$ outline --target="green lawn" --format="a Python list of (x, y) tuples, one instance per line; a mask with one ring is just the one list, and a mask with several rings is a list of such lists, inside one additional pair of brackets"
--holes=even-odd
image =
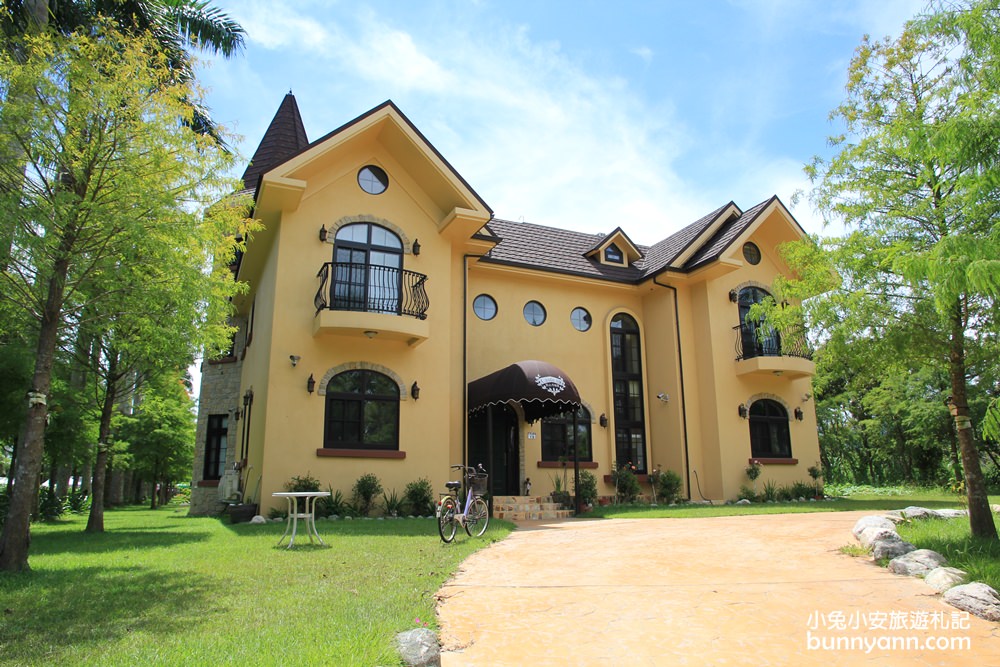
[(427, 623), (436, 630), (434, 594), (466, 556), (509, 533), (513, 525), (495, 520), (484, 537), (472, 540), (462, 533), (452, 545), (441, 544), (433, 519), (322, 521), (317, 525), (328, 547), (313, 546), (300, 534), (293, 550), (275, 547), (284, 524), (230, 525), (214, 518), (186, 518), (186, 507), (155, 510), (132, 508), (106, 512), (104, 535), (84, 534), (86, 517), (74, 517), (58, 523), (32, 525), (31, 573), (0, 576), (0, 663), (7, 665), (267, 664), (398, 665), (393, 639), (396, 633)]
[(931, 519), (910, 521), (896, 526), (902, 538), (920, 548), (931, 549), (947, 557), (948, 565), (966, 571), (969, 575), (969, 581), (981, 581), (1000, 591), (1000, 542), (971, 537), (968, 518), (944, 520)]

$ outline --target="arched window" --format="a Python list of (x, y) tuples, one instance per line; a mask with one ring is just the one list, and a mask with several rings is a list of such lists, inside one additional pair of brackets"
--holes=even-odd
[(589, 411), (581, 406), (576, 410), (574, 431), (574, 415), (573, 411), (543, 418), (541, 430), (542, 444), (542, 461), (572, 461), (574, 451), (576, 451), (578, 461), (592, 461), (591, 438), (591, 417)]
[(326, 397), (324, 448), (333, 448), (399, 450), (399, 387), (391, 378), (378, 372), (363, 370), (352, 370), (335, 375), (327, 384)]
[(781, 350), (780, 335), (776, 330), (750, 317), (750, 310), (753, 305), (761, 302), (766, 298), (772, 297), (765, 289), (751, 286), (740, 290), (738, 299), (739, 313), (739, 323), (741, 335), (741, 359), (745, 359), (763, 356), (781, 356)]
[(749, 422), (752, 458), (791, 458), (791, 449), (788, 414), (785, 408), (778, 402), (768, 399), (761, 399), (752, 404), (749, 411)]
[(641, 473), (646, 473), (643, 377), (642, 376), (639, 328), (634, 318), (626, 314), (618, 314), (613, 318), (610, 326), (615, 428), (616, 464), (620, 466), (630, 462)]
[(334, 277), (331, 296), (334, 309), (399, 314), (402, 272), (402, 242), (395, 233), (377, 225), (365, 223), (344, 225), (337, 231), (334, 247)]

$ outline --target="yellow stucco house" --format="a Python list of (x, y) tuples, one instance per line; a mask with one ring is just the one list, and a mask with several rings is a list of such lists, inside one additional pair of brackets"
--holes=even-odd
[(764, 463), (763, 479), (785, 484), (808, 480), (807, 468), (820, 460), (811, 381), (815, 369), (803, 340), (788, 340), (745, 319), (751, 305), (767, 295), (775, 277), (786, 269), (775, 248), (806, 234), (775, 196), (745, 210), (730, 201), (648, 248), (629, 240), (626, 220), (610, 222), (608, 234), (593, 234), (497, 219), (487, 204), (392, 102), (387, 102), (309, 144), (294, 97), (286, 96), (243, 177), (265, 229), (252, 237), (234, 269), (250, 290), (234, 300), (238, 332), (230, 355), (203, 364), (191, 513), (217, 512), (225, 498), (241, 496), (266, 508), (280, 505), (271, 497), (294, 476), (310, 475), (348, 495), (359, 475), (374, 472), (388, 491), (425, 477), (441, 490), (456, 463), (484, 464), (494, 496), (521, 495), (529, 478), (534, 496), (547, 494), (566, 456), (577, 450), (580, 466), (596, 474), (601, 496), (614, 495), (609, 476), (615, 464), (631, 463), (641, 476), (659, 466), (679, 473), (687, 499), (719, 501), (736, 498), (753, 458)]

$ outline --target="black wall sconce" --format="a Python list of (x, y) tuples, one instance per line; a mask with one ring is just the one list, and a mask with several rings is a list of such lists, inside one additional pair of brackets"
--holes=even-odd
[(412, 254), (416, 256), (420, 255), (421, 247), (418, 239), (414, 239), (412, 246)]
[(748, 415), (748, 408), (746, 404), (741, 403), (738, 407), (738, 411), (739, 417), (743, 419), (747, 419)]
[(306, 387), (309, 394), (311, 394), (314, 392), (316, 383), (313, 374), (310, 374), (309, 379), (308, 377)]
[(801, 421), (804, 419), (804, 415), (803, 410), (800, 408), (802, 407), (798, 407), (794, 409), (794, 416), (797, 421)]
[(410, 393), (413, 399), (415, 400), (419, 399), (420, 392), (420, 388), (418, 385), (417, 381), (414, 381), (410, 389)]
[(738, 297), (739, 297), (737, 290), (733, 289), (729, 291), (728, 296), (730, 301), (734, 303), (738, 301)]
[(319, 231), (319, 241), (326, 243), (328, 236), (328, 232), (326, 228), (324, 223)]
[(602, 413), (599, 418), (599, 425), (602, 427), (606, 428), (608, 425), (608, 419), (606, 415)]

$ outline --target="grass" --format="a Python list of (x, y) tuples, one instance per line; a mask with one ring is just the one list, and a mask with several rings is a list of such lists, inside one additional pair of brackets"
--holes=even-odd
[(968, 518), (942, 520), (928, 519), (909, 521), (898, 525), (897, 529), (901, 537), (919, 548), (930, 549), (941, 553), (947, 560), (949, 566), (958, 568), (968, 573), (970, 581), (981, 581), (1000, 591), (1000, 542), (972, 537)]
[(454, 544), (442, 545), (432, 519), (319, 522), (319, 531), (328, 546), (310, 545), (301, 533), (293, 550), (275, 547), (285, 524), (230, 525), (215, 518), (187, 518), (186, 508), (168, 507), (157, 511), (131, 508), (106, 512), (104, 534), (85, 535), (86, 516), (32, 527), (31, 573), (0, 575), (0, 660), (4, 665), (277, 664), (397, 665), (394, 634), (425, 624), (436, 630), (434, 594), (467, 555), (506, 536), (514, 526), (496, 520), (481, 539), (457, 538)]

